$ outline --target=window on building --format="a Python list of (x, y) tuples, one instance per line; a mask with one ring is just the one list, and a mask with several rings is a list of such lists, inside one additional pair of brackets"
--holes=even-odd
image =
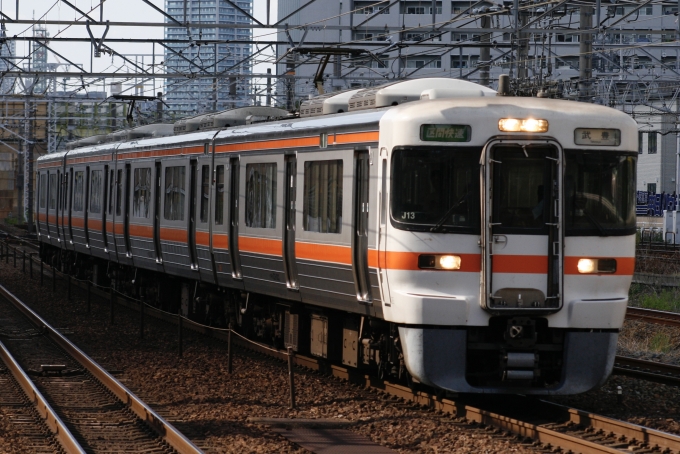
[(84, 171), (76, 171), (74, 181), (73, 210), (77, 212), (83, 212), (83, 201), (84, 193), (83, 195), (84, 183)]
[(642, 132), (638, 132), (638, 152), (639, 154), (643, 154), (643, 134)]
[(184, 220), (185, 190), (185, 166), (165, 167), (165, 191), (164, 218), (167, 220), (180, 221)]
[(656, 183), (648, 183), (647, 186), (647, 192), (651, 194), (656, 194)]
[(441, 60), (437, 57), (418, 56), (420, 57), (407, 57), (406, 64), (406, 68), (441, 68)]
[(657, 152), (657, 133), (655, 132), (649, 132), (648, 135), (648, 139), (647, 143), (648, 147), (648, 154), (656, 154)]
[(224, 176), (225, 174), (224, 169), (224, 165), (216, 166), (216, 173), (215, 177), (216, 183), (215, 210), (215, 225), (222, 225), (224, 216)]
[(365, 15), (376, 14), (385, 14), (389, 13), (388, 3), (377, 3), (374, 1), (354, 1), (354, 8), (355, 14), (361, 14)]
[[(412, 15), (433, 14), (432, 2), (422, 1), (401, 1), (400, 4), (400, 13), (403, 14)], [(442, 2), (436, 2), (435, 9), (435, 14), (442, 14)]]
[(419, 41), (428, 40), (437, 41), (441, 41), (441, 33), (433, 33), (411, 32), (407, 32), (402, 36), (404, 36), (404, 40), (409, 41)]
[(57, 174), (49, 174), (49, 209), (56, 209), (57, 205)]
[(579, 42), (579, 40), (578, 35), (568, 34), (563, 34), (560, 33), (556, 34), (556, 42), (561, 43), (574, 43)]
[(464, 33), (452, 32), (452, 41), (467, 42), (465, 41), (478, 42), (480, 41), (480, 34)]
[(40, 191), (39, 206), (40, 208), (44, 208), (46, 207), (47, 199), (47, 176), (46, 174), (42, 174), (41, 173), (39, 182), (40, 186)]
[[(637, 6), (618, 6), (615, 10), (615, 15), (622, 16), (631, 13)], [(653, 16), (653, 6), (646, 6), (641, 8), (636, 12), (632, 14), (632, 18), (637, 14), (641, 16)]]
[(201, 182), (200, 205), (200, 222), (204, 223), (208, 221), (209, 194), (210, 186), (210, 178), (209, 165), (203, 165), (201, 171)]
[(277, 167), (276, 163), (262, 163), (258, 164), (246, 164), (246, 204), (245, 213), (247, 226), (257, 228), (276, 228), (277, 176)]
[(149, 209), (151, 201), (151, 186), (152, 182), (151, 175), (151, 168), (138, 168), (134, 170), (133, 208), (132, 213), (133, 217), (140, 218), (149, 218)]
[(479, 57), (478, 55), (451, 55), (451, 68), (468, 68), (476, 66), (478, 61)]
[(95, 214), (101, 213), (102, 209), (102, 175), (103, 171), (99, 170), (92, 170), (90, 178), (89, 212)]
[(465, 1), (453, 1), (452, 3), (451, 1), (451, 6), (452, 14), (460, 14), (469, 10), (472, 5), (477, 2)]
[(304, 192), (303, 215), (303, 229), (307, 231), (325, 233), (340, 233), (342, 228), (342, 201), (343, 179), (343, 160), (330, 160), (328, 161), (309, 161), (304, 163)]

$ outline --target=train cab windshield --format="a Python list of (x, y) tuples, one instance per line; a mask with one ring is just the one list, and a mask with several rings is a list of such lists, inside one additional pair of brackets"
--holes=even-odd
[(440, 148), (428, 148), (407, 148), (395, 150), (392, 161), (391, 198), (391, 222), (397, 228), (406, 230), (443, 232), (478, 233), (480, 228), (479, 162), (481, 149)]
[(606, 236), (611, 235), (629, 235), (634, 233), (636, 224), (635, 207), (636, 203), (635, 194), (636, 153), (627, 153), (623, 154), (581, 151), (567, 151), (564, 186), (566, 229), (564, 234), (573, 236), (580, 235)]

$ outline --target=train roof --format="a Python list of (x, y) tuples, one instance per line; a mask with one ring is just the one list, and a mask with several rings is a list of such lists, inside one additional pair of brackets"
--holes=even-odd
[[(510, 97), (499, 96), (493, 97), (465, 97), (453, 99), (436, 99), (399, 105), (388, 110), (381, 120), (381, 146), (438, 144), (421, 140), (420, 125), (429, 124), (449, 125), (450, 124), (471, 126), (471, 138), (466, 144), (458, 143), (457, 145), (482, 146), (493, 136), (514, 137), (518, 139), (545, 137), (551, 137), (559, 141), (563, 148), (586, 149), (595, 147), (602, 151), (637, 151), (638, 145), (637, 122), (627, 114), (612, 108), (599, 105), (574, 101), (544, 98)], [(590, 130), (618, 130), (622, 133), (619, 146), (581, 145), (575, 143), (576, 128)], [(499, 130), (499, 122), (501, 118), (532, 119), (543, 119), (548, 121), (548, 130), (544, 133), (504, 133)]]
[(148, 138), (119, 142), (102, 143), (51, 154), (40, 157), (37, 161), (46, 162), (63, 159), (67, 154), (71, 157), (89, 154), (96, 154), (142, 148), (155, 148), (163, 146), (173, 147), (182, 144), (211, 142), (214, 138), (215, 142), (227, 142), (238, 141), (273, 134), (279, 134), (287, 136), (295, 136), (297, 132), (307, 131), (337, 129), (364, 129), (372, 125), (377, 128), (377, 124), (388, 108), (369, 111), (329, 115), (320, 117), (296, 118), (263, 123), (231, 127), (226, 129), (199, 131), (185, 134), (154, 138)]
[[(70, 157), (119, 151), (160, 148), (202, 144), (213, 140), (217, 143), (231, 143), (270, 137), (284, 138), (299, 137), (299, 133), (334, 132), (345, 130), (375, 130), (380, 122), (381, 144), (396, 145), (425, 144), (420, 138), (420, 128), (422, 124), (463, 124), (471, 126), (472, 136), (468, 145), (477, 146), (484, 145), (492, 135), (500, 135), (497, 121), (501, 118), (542, 118), (548, 120), (550, 126), (545, 136), (555, 137), (566, 148), (574, 145), (574, 128), (609, 128), (622, 130), (621, 146), (605, 148), (619, 150), (624, 149), (637, 150), (637, 124), (630, 116), (618, 110), (594, 104), (565, 100), (504, 96), (495, 96), (490, 89), (479, 90), (476, 84), (453, 84), (448, 88), (430, 86), (403, 82), (406, 92), (412, 97), (417, 90), (422, 90), (422, 100), (406, 102), (399, 105), (342, 113), (300, 118), (290, 118), (274, 121), (229, 127), (225, 129), (200, 130), (183, 134), (159, 137), (133, 138), (129, 135), (121, 135), (124, 141), (90, 144), (65, 152), (46, 155), (38, 159), (41, 163), (62, 159), (66, 154)], [(395, 90), (395, 84), (371, 91), (371, 96), (377, 96), (387, 89)], [(522, 135), (518, 133), (509, 133), (510, 137)], [(393, 98), (385, 97), (386, 102)]]

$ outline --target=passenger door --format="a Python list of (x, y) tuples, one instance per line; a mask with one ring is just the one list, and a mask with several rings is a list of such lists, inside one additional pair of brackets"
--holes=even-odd
[[(215, 283), (211, 251), (211, 232), (212, 202), (213, 194), (211, 189), (213, 176), (210, 154), (205, 154), (197, 160), (196, 197), (197, 197), (196, 208), (196, 217), (195, 248), (199, 272), (201, 281)], [(209, 143), (205, 146), (209, 151)]]
[(372, 302), (368, 265), (368, 244), (369, 188), (369, 153), (367, 148), (355, 151), (353, 218), (352, 264), (355, 280), (357, 299), (361, 302), (368, 303)]
[(239, 207), (240, 171), (239, 158), (230, 158), (229, 169), (229, 191), (228, 195), (229, 205), (229, 232), (228, 236), (229, 244), (229, 253), (231, 265), (231, 271), (232, 279), (242, 281), (242, 275), (241, 262), (239, 254)]
[(299, 288), (297, 267), (295, 254), (296, 206), (297, 176), (297, 159), (295, 154), (285, 155), (284, 165), (285, 169), (284, 176), (284, 193), (283, 204), (284, 208), (283, 231), (283, 248), (284, 266), (287, 288), (291, 291), (297, 292)]
[(239, 163), (240, 169), (238, 219), (238, 257), (246, 290), (257, 291), (274, 296), (287, 297), (288, 293), (282, 248), (284, 213), (282, 200), (284, 195), (284, 156), (278, 153), (256, 156), (242, 156)]
[(558, 227), (562, 214), (562, 151), (558, 144), (551, 142), (516, 141), (512, 142), (491, 142), (485, 147), (484, 170), (484, 202), (482, 219), (490, 221), (482, 231), (484, 283), (485, 293), (481, 303), (489, 310), (500, 313), (508, 309), (515, 312), (519, 309), (535, 312), (552, 312), (561, 308), (562, 232)]

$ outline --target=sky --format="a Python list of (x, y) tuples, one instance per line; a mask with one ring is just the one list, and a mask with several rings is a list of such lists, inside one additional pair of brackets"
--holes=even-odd
[[(84, 69), (96, 72), (112, 72), (124, 63), (122, 59), (105, 54), (98, 58), (91, 58), (91, 45), (87, 43), (58, 43), (54, 41), (48, 45), (57, 52), (76, 64), (82, 64)], [(163, 16), (141, 0), (104, 0), (104, 20), (124, 22), (163, 22)], [(60, 0), (18, 0), (19, 10), (19, 18), (23, 20), (76, 20), (82, 16)], [(163, 27), (110, 27), (106, 38), (163, 38), (164, 31)], [(110, 43), (109, 46), (134, 62), (136, 57), (138, 63), (151, 64), (153, 48), (151, 44)], [(51, 37), (89, 37), (86, 26), (69, 26), (45, 25)], [(68, 1), (97, 20), (100, 16), (99, 0), (70, 0)], [(31, 25), (6, 23), (8, 36), (32, 36)], [(266, 0), (253, 0), (254, 16), (262, 22), (266, 22)], [(17, 0), (0, 0), (0, 11), (15, 19)], [(255, 29), (253, 33), (253, 37), (270, 40), (276, 38), (271, 29), (261, 30)], [(28, 53), (28, 42), (19, 40), (16, 44), (17, 55), (22, 56)], [(146, 95), (153, 95), (162, 83), (162, 79), (158, 79), (155, 87), (151, 84), (145, 85)], [(92, 25), (91, 30), (96, 39), (102, 36), (106, 26)], [(273, 64), (259, 63), (253, 70), (257, 73), (264, 73), (268, 67), (273, 68)], [(156, 45), (156, 65), (164, 60), (162, 49)], [(271, 22), (275, 21), (277, 0), (272, 0), (271, 5)], [(61, 62), (59, 58), (50, 52), (47, 61), (53, 63)], [(164, 9), (164, 0), (150, 0), (160, 9)], [(253, 45), (253, 52), (258, 49)]]

